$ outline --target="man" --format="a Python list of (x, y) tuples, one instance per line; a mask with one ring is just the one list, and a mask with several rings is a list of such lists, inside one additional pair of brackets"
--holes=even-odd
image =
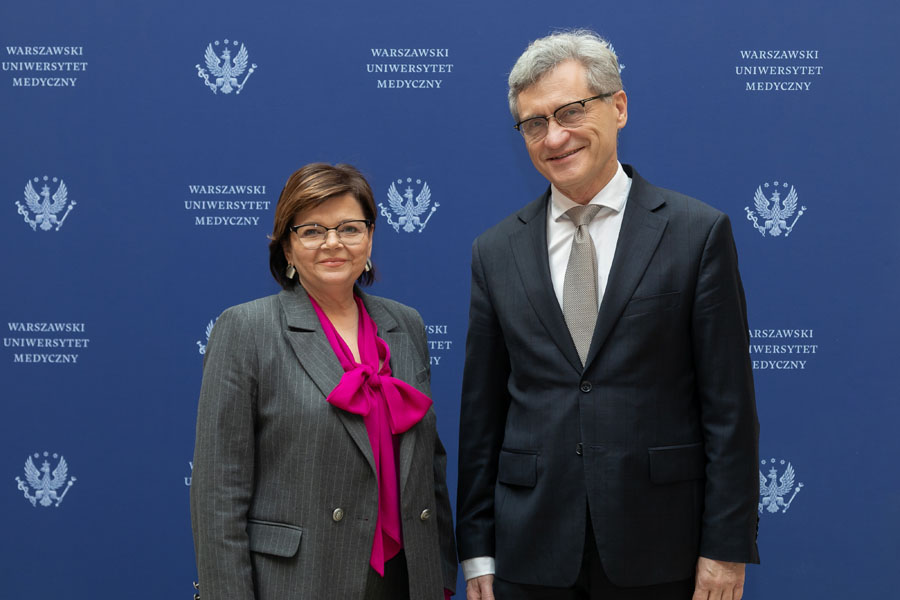
[(589, 31), (554, 34), (531, 44), (509, 74), (509, 105), (533, 164), (552, 184), (543, 195), (480, 236), (473, 245), (471, 304), (461, 407), (457, 538), (470, 600), (618, 598), (736, 600), (742, 597), (745, 563), (757, 563), (758, 434), (744, 296), (728, 216), (696, 200), (652, 185), (617, 159), (617, 135), (627, 122), (627, 98), (621, 84), (616, 57), (602, 38)]

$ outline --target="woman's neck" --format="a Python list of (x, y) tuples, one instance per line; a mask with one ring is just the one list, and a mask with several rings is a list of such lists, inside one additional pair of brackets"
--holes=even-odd
[(320, 290), (312, 290), (306, 289), (307, 294), (313, 299), (331, 320), (345, 318), (352, 315), (355, 316), (358, 310), (353, 293), (352, 288), (349, 292), (343, 291), (341, 293), (333, 294), (326, 293)]
[(359, 320), (359, 310), (351, 291), (349, 295), (344, 294), (337, 297), (319, 294), (311, 291), (307, 292), (325, 314), (338, 334), (350, 350), (357, 364), (361, 361), (358, 338)]

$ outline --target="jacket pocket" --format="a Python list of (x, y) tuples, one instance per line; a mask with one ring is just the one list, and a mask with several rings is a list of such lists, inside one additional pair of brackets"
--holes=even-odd
[(249, 538), (250, 551), (284, 557), (291, 557), (297, 554), (303, 532), (302, 528), (288, 524), (250, 519), (247, 526), (247, 531)]
[(626, 306), (622, 314), (622, 317), (634, 316), (642, 314), (651, 313), (678, 307), (680, 303), (680, 292), (671, 292), (657, 295), (637, 298), (632, 298)]
[(661, 484), (705, 478), (706, 459), (702, 441), (689, 444), (656, 447), (648, 449), (649, 456), (650, 478), (653, 483)]
[(499, 457), (498, 470), (498, 481), (503, 484), (525, 487), (535, 487), (537, 475), (537, 453), (528, 451), (517, 451), (501, 450)]

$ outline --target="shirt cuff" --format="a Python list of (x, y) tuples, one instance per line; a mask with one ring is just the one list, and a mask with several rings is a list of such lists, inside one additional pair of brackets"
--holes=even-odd
[(462, 568), (463, 574), (466, 581), (476, 577), (495, 573), (495, 561), (494, 557), (488, 556), (483, 556), (464, 560), (460, 563)]

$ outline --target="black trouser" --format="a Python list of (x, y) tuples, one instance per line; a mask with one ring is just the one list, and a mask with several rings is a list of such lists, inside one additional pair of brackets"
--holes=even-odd
[(383, 579), (370, 565), (368, 572), (365, 595), (365, 600), (410, 600), (409, 592), (408, 569), (404, 551), (402, 549), (397, 555), (385, 563), (385, 571)]
[(589, 515), (588, 515), (584, 550), (581, 570), (573, 587), (563, 588), (513, 583), (494, 577), (494, 593), (497, 600), (690, 600), (694, 590), (694, 578), (670, 583), (636, 587), (618, 587), (607, 578), (599, 556)]

